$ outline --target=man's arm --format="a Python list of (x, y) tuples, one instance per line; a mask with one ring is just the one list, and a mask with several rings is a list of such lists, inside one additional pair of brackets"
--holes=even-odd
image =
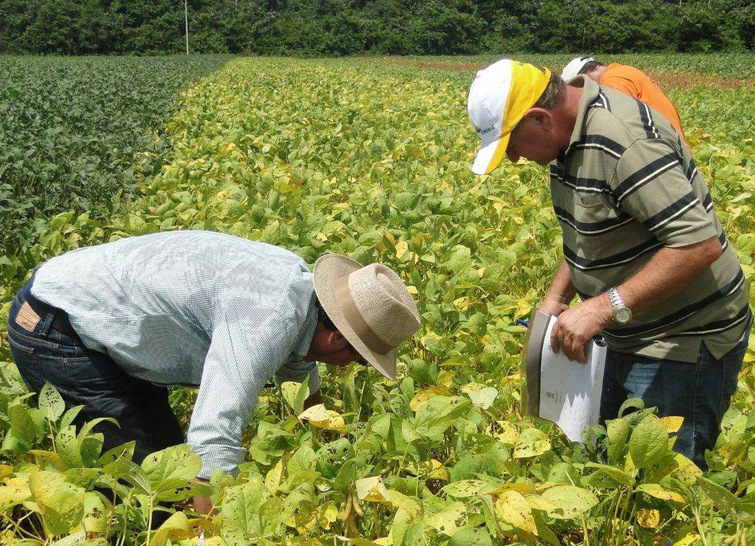
[[(639, 312), (654, 306), (676, 294), (685, 288), (722, 254), (722, 247), (717, 237), (712, 237), (699, 243), (677, 248), (666, 247), (657, 252), (649, 262), (637, 273), (619, 286), (618, 290), (626, 305), (634, 312)], [(585, 363), (584, 344), (601, 332), (613, 319), (611, 305), (607, 294), (603, 293), (561, 313), (552, 331), (551, 340), (552, 349), (556, 352), (561, 349), (568, 358)]]
[(568, 265), (566, 260), (562, 260), (549, 289), (543, 301), (540, 306), (540, 310), (553, 316), (557, 316), (568, 309), (570, 303), (576, 295), (576, 290), (572, 283)]

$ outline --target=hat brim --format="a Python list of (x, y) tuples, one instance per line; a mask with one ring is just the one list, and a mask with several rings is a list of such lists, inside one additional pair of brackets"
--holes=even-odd
[(387, 378), (395, 380), (396, 374), (396, 352), (394, 348), (385, 354), (379, 354), (368, 348), (351, 326), (338, 305), (334, 293), (334, 281), (355, 271), (362, 268), (361, 264), (352, 259), (345, 256), (333, 254), (326, 254), (318, 259), (313, 268), (313, 283), (317, 297), (323, 309), (339, 331), (361, 356), (365, 358), (371, 365)]
[(472, 166), (472, 172), (478, 175), (488, 174), (500, 165), (506, 151), (510, 137), (510, 132), (507, 132), (495, 140), (481, 147), (476, 156)]

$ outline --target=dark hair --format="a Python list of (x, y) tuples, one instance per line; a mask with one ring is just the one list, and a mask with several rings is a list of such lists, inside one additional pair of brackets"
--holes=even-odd
[(536, 107), (551, 110), (558, 106), (564, 99), (566, 92), (566, 84), (562, 78), (554, 73), (551, 73), (550, 79), (543, 93), (533, 107)]
[(338, 331), (338, 328), (334, 324), (323, 308), (319, 300), (316, 297), (315, 302), (318, 314), (318, 321), (322, 323), (325, 328), (330, 331)]
[(588, 74), (592, 72), (598, 68), (598, 67), (603, 66), (601, 62), (595, 61), (590, 61), (585, 64), (578, 73), (578, 75), (583, 74)]

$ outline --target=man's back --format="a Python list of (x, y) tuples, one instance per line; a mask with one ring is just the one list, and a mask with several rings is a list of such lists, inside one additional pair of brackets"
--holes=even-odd
[[(66, 311), (74, 328), (89, 348), (107, 353), (133, 375), (157, 383), (199, 384), (205, 359), (214, 329), (229, 322), (235, 314), (244, 315), (238, 319), (259, 324), (265, 320), (272, 310), (303, 325), (311, 311), (313, 292), (310, 272), (302, 259), (289, 251), (269, 245), (212, 232), (185, 231), (156, 234), (119, 240), (113, 243), (80, 249), (52, 259), (37, 271), (32, 293), (39, 299)], [(240, 335), (246, 329), (239, 323), (236, 329)]]

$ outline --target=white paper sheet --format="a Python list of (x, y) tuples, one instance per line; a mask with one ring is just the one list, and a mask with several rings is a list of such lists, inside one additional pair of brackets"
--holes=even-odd
[(587, 364), (583, 364), (570, 360), (561, 352), (554, 354), (550, 346), (551, 331), (556, 321), (556, 317), (550, 317), (543, 344), (541, 366), (539, 416), (557, 424), (571, 441), (583, 443), (582, 432), (586, 426), (598, 424), (600, 403), (606, 352), (606, 347), (598, 345), (593, 341), (586, 345)]

